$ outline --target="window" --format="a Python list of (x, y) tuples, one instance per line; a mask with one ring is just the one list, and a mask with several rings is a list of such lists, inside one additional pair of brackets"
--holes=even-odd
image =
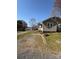
[(48, 23), (48, 28), (52, 28), (52, 23)]
[(52, 23), (51, 26), (52, 28)]

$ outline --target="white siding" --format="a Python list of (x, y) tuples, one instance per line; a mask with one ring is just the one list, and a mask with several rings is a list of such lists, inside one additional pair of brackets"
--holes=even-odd
[(44, 25), (41, 27), (39, 26), (38, 30), (43, 32), (44, 31), (49, 31), (49, 32), (53, 31), (57, 31), (57, 25), (53, 26), (51, 27), (53, 28), (48, 28)]
[(57, 26), (52, 26), (52, 28), (43, 27), (43, 31), (57, 31)]
[(39, 26), (38, 30), (41, 31), (43, 31), (43, 27)]
[(38, 30), (43, 31), (43, 28), (38, 28)]

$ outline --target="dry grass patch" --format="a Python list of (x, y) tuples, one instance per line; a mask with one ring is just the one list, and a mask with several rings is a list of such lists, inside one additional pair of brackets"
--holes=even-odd
[(21, 39), (25, 36), (31, 35), (33, 32), (29, 31), (28, 32), (18, 35), (17, 34), (17, 39)]
[(47, 32), (48, 36), (45, 36), (47, 42), (47, 46), (50, 51), (55, 54), (57, 54), (61, 49), (61, 44), (62, 43), (57, 43), (58, 40), (60, 42), (61, 40), (61, 33), (56, 33), (58, 32), (54, 33), (48, 33)]

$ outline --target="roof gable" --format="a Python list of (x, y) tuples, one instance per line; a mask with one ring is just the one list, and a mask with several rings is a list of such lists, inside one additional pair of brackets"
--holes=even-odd
[(59, 17), (52, 17), (50, 18), (49, 18), (43, 21), (43, 23), (51, 22), (56, 23), (61, 23), (61, 18)]

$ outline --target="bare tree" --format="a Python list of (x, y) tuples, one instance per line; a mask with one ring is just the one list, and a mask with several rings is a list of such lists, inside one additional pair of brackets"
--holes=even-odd
[(32, 30), (36, 28), (37, 22), (36, 24), (36, 20), (37, 19), (34, 18), (30, 19), (30, 24), (32, 28)]

